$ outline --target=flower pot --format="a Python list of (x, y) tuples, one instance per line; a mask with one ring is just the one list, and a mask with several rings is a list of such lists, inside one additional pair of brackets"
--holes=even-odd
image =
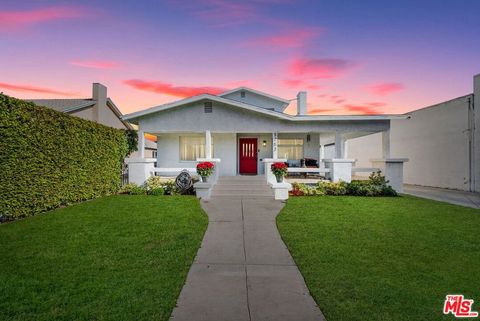
[(207, 182), (207, 178), (209, 177), (205, 176), (201, 176), (201, 178), (202, 182), (206, 183)]
[(282, 183), (283, 181), (283, 176), (279, 176), (281, 175), (277, 176), (276, 175), (276, 179), (277, 183)]

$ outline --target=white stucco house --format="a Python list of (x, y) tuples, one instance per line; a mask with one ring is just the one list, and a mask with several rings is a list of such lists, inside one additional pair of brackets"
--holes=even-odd
[[(312, 172), (323, 173), (334, 181), (342, 180), (350, 181), (354, 171), (371, 171), (376, 168), (382, 169), (394, 188), (402, 190), (403, 164), (407, 159), (390, 157), (390, 124), (392, 120), (404, 120), (409, 115), (339, 115), (335, 116), (317, 115), (307, 115), (307, 92), (299, 92), (296, 99), (297, 111), (296, 116), (283, 113), (291, 101), (286, 99), (245, 87), (241, 87), (217, 95), (203, 94), (157, 106), (126, 115), (122, 118), (137, 125), (139, 129), (139, 151), (143, 150), (146, 133), (157, 136), (157, 159), (146, 158), (141, 154), (139, 158), (129, 160), (131, 177), (129, 181), (141, 184), (151, 175), (155, 173), (163, 175), (175, 175), (183, 169), (194, 172), (197, 162), (203, 160), (211, 160), (217, 163), (216, 176), (263, 175), (275, 191), (278, 199), (284, 197), (289, 183), (275, 183), (269, 168), (270, 163), (278, 161), (289, 162), (289, 172)], [(347, 158), (345, 154), (345, 145), (348, 140), (367, 135), (381, 133), (381, 141), (382, 157), (373, 160), (369, 168), (355, 168), (355, 160)], [(309, 165), (316, 164), (316, 168), (305, 168), (306, 161)], [(215, 184), (216, 177), (208, 184), (207, 189)], [(158, 167), (152, 166), (155, 161)]]

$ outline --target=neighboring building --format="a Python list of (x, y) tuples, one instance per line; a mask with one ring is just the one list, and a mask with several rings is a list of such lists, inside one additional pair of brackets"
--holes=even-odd
[[(409, 184), (480, 192), (480, 74), (474, 77), (474, 89), (473, 93), (431, 106), (419, 109), (408, 113), (409, 119), (405, 121), (391, 120), (390, 147), (392, 157), (398, 156), (407, 157), (409, 161), (404, 168), (404, 182)], [(357, 166), (365, 166), (370, 163), (369, 159), (381, 156), (382, 152), (378, 145), (382, 138), (379, 133), (350, 140), (347, 149), (348, 157), (357, 159)]]
[[(245, 87), (241, 87), (218, 95), (202, 94), (140, 111), (127, 115), (122, 118), (139, 126), (139, 135), (140, 145), (144, 144), (144, 132), (157, 136), (157, 173), (164, 171), (179, 171), (184, 168), (194, 169), (196, 162), (202, 159), (219, 159), (218, 172), (219, 176), (251, 175), (264, 174), (265, 162), (274, 161), (287, 161), (290, 166), (289, 171), (312, 171), (325, 172), (323, 162), (329, 168), (325, 171), (335, 181), (339, 179), (350, 180), (353, 162), (345, 157), (344, 146), (347, 140), (373, 133), (383, 133), (383, 141), (380, 145), (388, 147), (390, 121), (405, 119), (405, 115), (371, 115), (337, 116), (307, 115), (307, 102), (306, 92), (300, 92), (297, 96), (297, 115), (292, 116), (283, 112), (291, 101)], [(143, 176), (135, 181), (141, 184), (153, 169), (149, 170), (143, 168), (140, 172)], [(326, 160), (325, 149), (330, 150), (332, 142), (337, 144), (332, 157)], [(311, 165), (317, 163), (317, 168), (301, 169), (307, 162)], [(386, 148), (383, 154), (389, 157), (389, 152)], [(146, 155), (140, 155), (144, 160)]]
[[(75, 116), (115, 128), (122, 129), (134, 129), (134, 127), (128, 122), (122, 119), (123, 115), (111, 99), (107, 95), (107, 87), (99, 83), (93, 83), (92, 94), (92, 98), (78, 99), (25, 99), (38, 105), (43, 106)], [(152, 158), (156, 149), (156, 143), (147, 139), (145, 146), (145, 154)], [(136, 152), (133, 156), (140, 153)]]

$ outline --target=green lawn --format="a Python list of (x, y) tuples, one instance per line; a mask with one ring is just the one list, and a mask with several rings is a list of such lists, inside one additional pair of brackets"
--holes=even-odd
[(291, 197), (277, 219), (280, 232), (302, 273), (313, 296), (329, 321), (346, 320), (390, 320), (453, 320), (454, 316), (444, 316), (442, 312), (445, 294), (464, 294), (467, 298), (475, 300), (474, 310), (480, 311), (480, 210), (472, 209), (413, 197), (403, 196), (395, 198), (339, 197)]
[(24, 220), (0, 226), (0, 320), (116, 320), (168, 320), (207, 226), (207, 219), (196, 198), (187, 196), (172, 197), (138, 196), (112, 196), (61, 209)]

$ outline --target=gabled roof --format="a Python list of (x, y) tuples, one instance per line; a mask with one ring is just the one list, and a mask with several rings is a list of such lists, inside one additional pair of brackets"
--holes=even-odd
[(222, 97), (209, 94), (201, 94), (162, 105), (156, 106), (132, 113), (123, 116), (123, 119), (134, 122), (139, 118), (151, 114), (171, 109), (177, 107), (205, 100), (217, 102), (236, 107), (274, 117), (285, 120), (294, 121), (327, 121), (350, 120), (378, 120), (401, 119), (406, 119), (409, 115), (297, 115), (293, 116), (288, 114), (270, 110), (234, 100), (222, 98)]
[(242, 86), (222, 93), (217, 96), (222, 97), (223, 97), (232, 93), (234, 93), (240, 91), (245, 91), (249, 92), (275, 100), (282, 103), (289, 104), (291, 100), (289, 100), (279, 97), (260, 91), (256, 90), (246, 87)]
[(32, 102), (37, 105), (47, 107), (59, 111), (67, 113), (95, 105), (95, 101), (91, 99), (26, 99), (26, 101)]
[[(97, 101), (90, 98), (84, 99), (24, 99), (27, 101), (32, 102), (37, 105), (47, 107), (61, 112), (68, 113), (72, 113), (76, 111), (94, 106)], [(133, 129), (132, 125), (128, 122), (123, 119), (123, 115), (118, 108), (110, 98), (107, 98), (107, 106), (120, 120), (128, 129)]]

